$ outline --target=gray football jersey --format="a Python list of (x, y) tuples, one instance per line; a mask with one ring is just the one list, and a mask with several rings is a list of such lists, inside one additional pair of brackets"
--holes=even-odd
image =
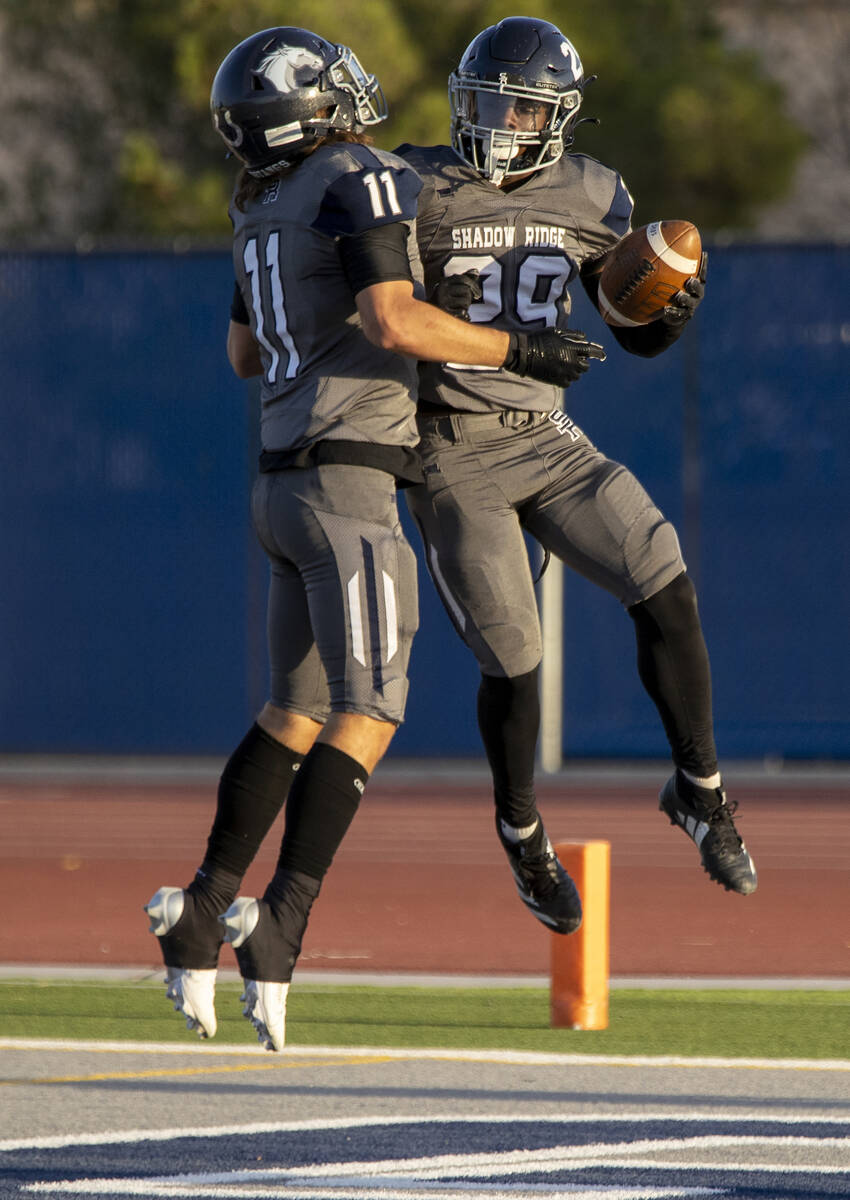
[(232, 203), (234, 269), (262, 360), (262, 447), (267, 450), (299, 448), (321, 440), (344, 440), (410, 446), (418, 440), (415, 422), (416, 361), (374, 346), (363, 334), (359, 314), (338, 253), (337, 238), (398, 221), (408, 226), (408, 250), (417, 290), (421, 297), (421, 271), (415, 237), (415, 214), (420, 181), (407, 164), (392, 154), (355, 143), (332, 143), (319, 148), (288, 175), (280, 178), (241, 211)]
[[(506, 330), (531, 332), (549, 327), (569, 328), (570, 288), (583, 263), (600, 257), (631, 229), (632, 198), (618, 173), (586, 155), (565, 155), (555, 164), (530, 176), (518, 189), (503, 191), (468, 167), (450, 146), (418, 147), (404, 145), (397, 152), (416, 169), (423, 182), (418, 205), (417, 234), (428, 295), (442, 276), (478, 269), (483, 288), (483, 298), (470, 307), (470, 320)], [(420, 400), (431, 405), (481, 413), (508, 407), (545, 412), (561, 405), (562, 393), (558, 388), (499, 370), (420, 363)]]

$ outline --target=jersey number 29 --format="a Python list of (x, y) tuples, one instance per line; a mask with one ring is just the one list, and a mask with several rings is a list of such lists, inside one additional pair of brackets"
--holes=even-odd
[[(495, 320), (506, 311), (524, 324), (532, 324), (539, 328), (557, 326), (559, 314), (558, 306), (571, 275), (571, 265), (564, 256), (551, 254), (546, 255), (531, 253), (521, 263), (517, 272), (515, 297), (503, 296), (503, 273), (503, 268), (500, 261), (488, 255), (454, 255), (445, 262), (443, 270), (445, 276), (460, 274), (470, 270), (477, 270), (482, 288), (482, 298), (469, 307), (469, 320), (475, 323), (487, 323)], [(485, 371), (493, 368), (447, 363), (448, 367), (457, 370)]]
[(558, 303), (562, 298), (572, 270), (569, 260), (561, 254), (538, 254), (530, 253), (521, 261), (517, 275), (515, 297), (503, 296), (503, 268), (500, 261), (488, 255), (455, 255), (449, 258), (443, 268), (444, 276), (450, 276), (474, 269), (478, 271), (483, 293), (481, 300), (470, 308), (470, 320), (477, 323), (494, 321), (506, 310), (525, 324), (535, 323), (539, 328), (556, 326), (559, 315)]

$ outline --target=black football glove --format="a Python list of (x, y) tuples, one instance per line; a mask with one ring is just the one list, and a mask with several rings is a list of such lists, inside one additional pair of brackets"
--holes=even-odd
[(429, 296), (429, 302), (457, 318), (469, 322), (469, 307), (473, 303), (482, 299), (483, 289), (477, 270), (472, 269), (462, 274), (446, 276), (439, 281)]
[(559, 387), (566, 388), (588, 370), (591, 359), (605, 361), (606, 355), (602, 346), (588, 341), (586, 335), (581, 331), (548, 329), (538, 333), (511, 333), (508, 353), (503, 365), (508, 371)]
[(685, 281), (684, 289), (676, 293), (671, 299), (670, 303), (664, 308), (661, 319), (663, 323), (673, 328), (681, 328), (686, 322), (692, 318), (704, 296), (707, 271), (707, 252), (702, 252), (698, 274)]

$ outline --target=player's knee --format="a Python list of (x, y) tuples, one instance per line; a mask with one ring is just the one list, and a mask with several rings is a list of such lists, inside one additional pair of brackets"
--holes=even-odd
[(516, 678), (523, 676), (537, 667), (542, 659), (542, 638), (537, 610), (517, 605), (507, 606), (492, 605), (484, 621), (481, 608), (475, 615), (478, 619), (467, 632), (466, 639), (477, 658), (483, 675)]
[(696, 591), (690, 578), (684, 570), (669, 583), (648, 599), (628, 610), (633, 617), (639, 617), (642, 612), (648, 614), (660, 629), (671, 632), (681, 632), (699, 625), (699, 618)]
[(257, 724), (267, 733), (277, 741), (298, 753), (307, 754), (322, 727), (322, 723), (301, 714), (287, 711), (267, 701), (257, 717)]
[(539, 667), (535, 668), (525, 673), (514, 677), (495, 676), (482, 674), (480, 685), (480, 694), (488, 698), (498, 699), (506, 709), (518, 706), (531, 709), (537, 707), (539, 696)]
[(526, 747), (532, 756), (539, 729), (540, 712), (539, 689), (539, 667), (514, 678), (482, 674), (477, 701), (477, 711), (479, 727), (490, 757), (493, 747), (497, 747), (497, 754), (516, 752), (518, 747)]
[(397, 728), (396, 723), (353, 712), (336, 712), (331, 715), (318, 740), (336, 747), (362, 765), (367, 772), (371, 774), (387, 750)]
[(673, 525), (654, 507), (649, 507), (642, 512), (630, 528), (623, 547), (623, 556), (632, 585), (638, 594), (648, 592), (658, 595), (659, 583), (665, 584), (685, 570), (677, 533)]

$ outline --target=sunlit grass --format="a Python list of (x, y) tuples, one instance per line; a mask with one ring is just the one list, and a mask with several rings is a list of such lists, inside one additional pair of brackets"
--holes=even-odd
[[(608, 1028), (597, 1032), (551, 1028), (548, 990), (540, 988), (500, 989), (297, 985), (290, 992), (286, 1031), (290, 1045), (321, 1045), (512, 1050), (599, 1054), (793, 1058), (850, 1058), (850, 992), (743, 990), (611, 990)], [(173, 1012), (160, 983), (12, 981), (0, 981), (0, 1036), (172, 1042), (191, 1040), (181, 1017)], [(257, 1044), (252, 1028), (241, 1016), (239, 983), (220, 983), (217, 992), (218, 1044)]]

